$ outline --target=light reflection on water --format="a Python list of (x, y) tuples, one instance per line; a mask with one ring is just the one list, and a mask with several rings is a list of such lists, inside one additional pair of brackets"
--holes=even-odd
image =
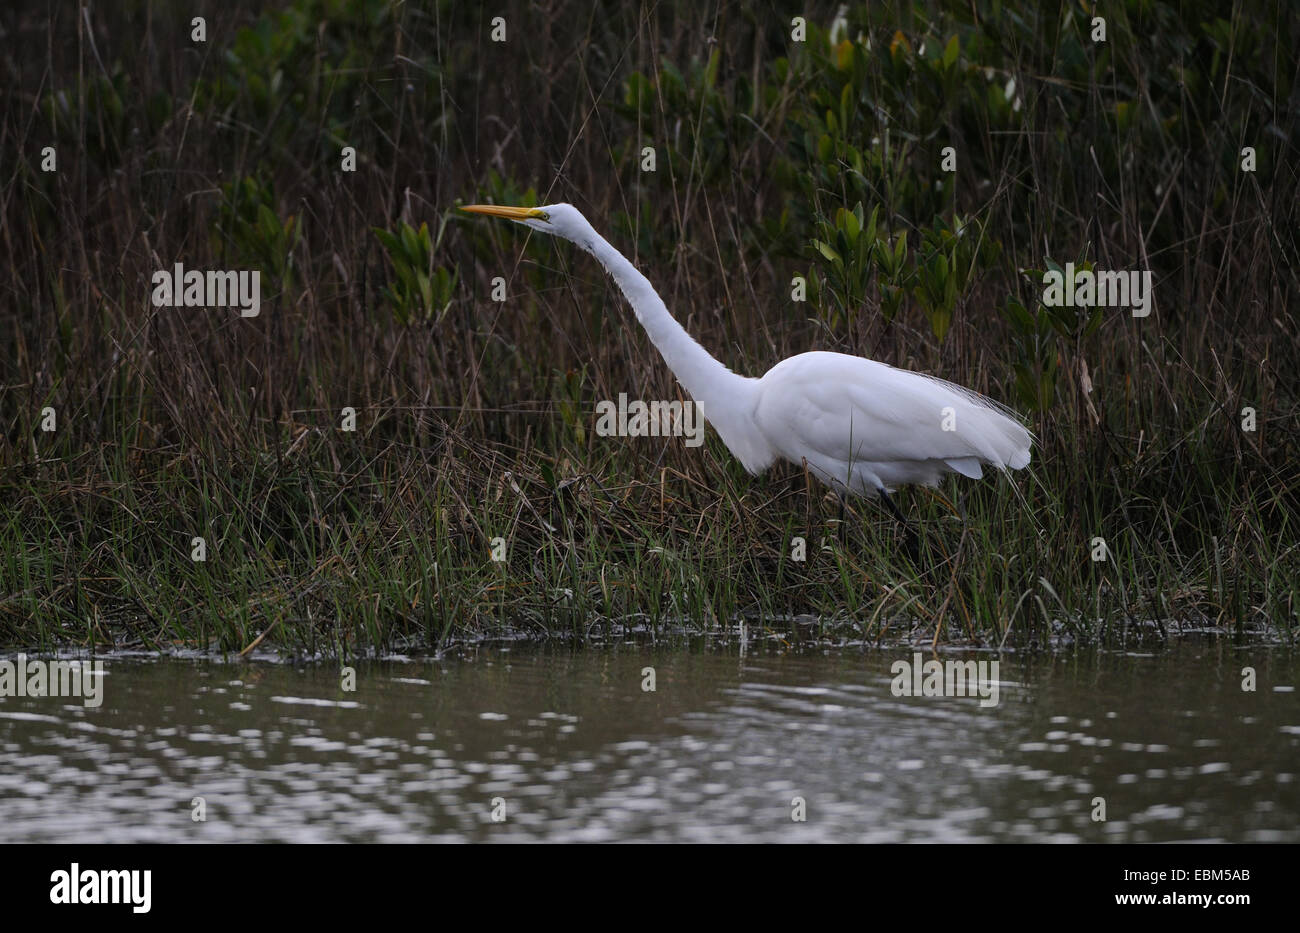
[[(889, 664), (913, 650), (759, 654), (624, 646), (579, 652), (482, 649), (458, 660), (358, 665), (356, 692), (343, 692), (333, 667), (107, 659), (103, 705), (94, 710), (68, 699), (0, 698), (0, 841), (413, 841), (468, 840), (857, 841), (1300, 841), (1300, 704), (1294, 691), (1299, 664), (1287, 650), (1201, 642), (1144, 654), (1088, 652), (1054, 657), (1001, 657), (999, 706), (983, 710), (977, 698), (894, 697)], [(1259, 690), (1242, 692), (1241, 668), (1258, 669)], [(190, 819), (195, 796), (206, 801), (206, 823)], [(806, 800), (806, 822), (791, 821), (793, 799)], [(656, 670), (656, 692), (640, 689), (647, 665)], [(493, 822), (494, 797), (504, 801), (505, 822)], [(1092, 819), (1097, 797), (1105, 799), (1106, 821)]]

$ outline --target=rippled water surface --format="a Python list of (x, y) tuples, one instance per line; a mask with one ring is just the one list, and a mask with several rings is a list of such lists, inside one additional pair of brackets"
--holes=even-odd
[[(86, 708), (79, 699), (0, 698), (0, 841), (423, 841), (456, 840), (927, 841), (1170, 840), (1300, 841), (1300, 703), (1295, 690), (1300, 664), (1288, 650), (1203, 642), (1147, 653), (1088, 653), (1000, 659), (998, 706), (983, 709), (977, 697), (895, 697), (890, 666), (912, 649), (774, 654), (619, 646), (578, 652), (482, 649), (456, 660), (358, 665), (355, 692), (343, 691), (335, 667), (107, 658), (102, 707)], [(1257, 690), (1242, 691), (1242, 667), (1257, 670)], [(206, 802), (206, 821), (191, 819), (195, 797)], [(646, 667), (654, 668), (656, 690), (642, 690)], [(1095, 798), (1105, 798), (1105, 821), (1094, 820)], [(803, 800), (806, 820), (791, 818)]]

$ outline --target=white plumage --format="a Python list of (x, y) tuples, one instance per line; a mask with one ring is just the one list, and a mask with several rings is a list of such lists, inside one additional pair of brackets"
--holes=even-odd
[(579, 211), (566, 203), (533, 208), (474, 205), (464, 210), (512, 219), (540, 231), (568, 239), (597, 258), (616, 282), (664, 359), (726, 445), (750, 473), (759, 473), (779, 458), (807, 466), (817, 477), (842, 494), (883, 494), (902, 484), (935, 485), (947, 471), (981, 479), (983, 464), (1002, 470), (1023, 468), (1030, 462), (1032, 437), (1010, 410), (987, 398), (955, 384), (860, 357), (830, 352), (807, 352), (781, 361), (760, 378), (743, 377), (730, 371), (692, 339), (671, 314), (645, 277), (593, 229)]

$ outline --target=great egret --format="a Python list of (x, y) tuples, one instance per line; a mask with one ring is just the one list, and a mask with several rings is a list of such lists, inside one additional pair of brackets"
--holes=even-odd
[(904, 520), (888, 495), (899, 484), (937, 485), (942, 475), (951, 471), (978, 480), (984, 463), (1003, 471), (1023, 468), (1029, 464), (1032, 436), (1009, 409), (975, 392), (937, 378), (856, 356), (820, 351), (802, 353), (778, 363), (759, 379), (735, 374), (701, 347), (671, 314), (648, 280), (598, 233), (575, 207), (563, 203), (534, 208), (488, 205), (465, 206), (464, 211), (513, 220), (535, 230), (567, 239), (598, 259), (622, 291), (654, 345), (726, 445), (752, 475), (761, 472), (779, 458), (806, 467), (841, 496), (877, 494), (900, 521)]

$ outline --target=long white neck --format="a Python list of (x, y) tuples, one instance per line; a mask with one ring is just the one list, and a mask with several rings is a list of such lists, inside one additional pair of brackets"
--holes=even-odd
[(754, 424), (752, 416), (757, 399), (759, 380), (741, 376), (731, 371), (696, 342), (673, 316), (645, 276), (627, 259), (593, 230), (575, 241), (601, 262), (627, 299), (642, 326), (678, 380), (696, 402), (701, 403), (705, 419), (712, 424), (732, 452), (749, 471), (757, 472), (770, 464), (776, 456)]

